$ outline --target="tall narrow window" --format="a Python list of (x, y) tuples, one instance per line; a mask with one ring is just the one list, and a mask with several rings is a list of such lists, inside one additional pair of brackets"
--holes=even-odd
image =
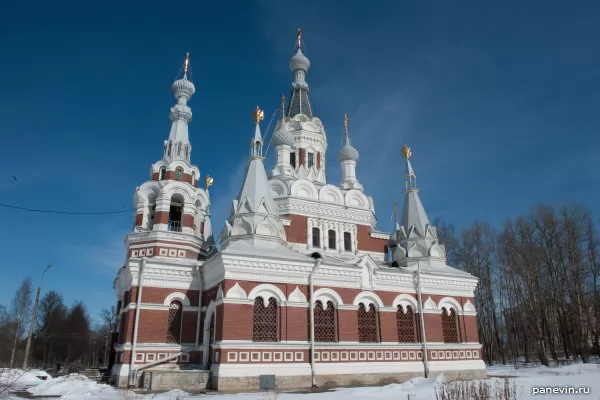
[(445, 343), (457, 343), (459, 342), (456, 313), (455, 313), (454, 309), (450, 309), (449, 313), (446, 308), (442, 308), (442, 323), (443, 339)]
[(401, 343), (412, 343), (416, 342), (415, 318), (413, 312), (412, 307), (407, 305), (406, 308), (406, 312), (404, 312), (402, 306), (398, 306), (396, 313), (398, 340)]
[(344, 232), (344, 250), (347, 251), (352, 251), (351, 234), (348, 232)]
[(278, 307), (275, 298), (271, 297), (268, 301), (268, 305), (265, 307), (263, 298), (258, 296), (255, 300), (253, 310), (253, 341), (258, 342), (278, 342)]
[(177, 168), (176, 171), (176, 180), (181, 181), (182, 179), (182, 174), (183, 172), (181, 168)]
[(182, 314), (183, 310), (182, 303), (176, 300), (171, 302), (169, 310), (167, 328), (167, 334), (166, 343), (181, 343), (181, 334)]
[(160, 168), (159, 173), (159, 180), (161, 180), (165, 179), (166, 168), (164, 166)]
[(361, 303), (358, 310), (358, 326), (359, 342), (378, 342), (378, 332), (377, 311), (372, 303), (369, 307), (369, 311), (367, 311), (365, 305)]
[(314, 337), (316, 342), (337, 342), (336, 325), (336, 311), (332, 301), (327, 301), (325, 309), (321, 301), (316, 301), (314, 313), (314, 326), (315, 332)]
[(196, 186), (195, 180), (196, 182), (196, 176), (195, 171), (193, 171), (191, 177), (192, 181), (191, 182), (192, 186), (196, 187), (194, 186)]
[(290, 163), (292, 166), (292, 167), (296, 168), (296, 154), (295, 152), (291, 152), (290, 155)]
[(331, 249), (336, 249), (336, 232), (333, 230), (329, 230), (328, 233), (328, 247)]
[(320, 229), (318, 228), (312, 228), (312, 246), (315, 247), (319, 247), (321, 246), (320, 235)]
[(308, 154), (308, 168), (312, 168), (314, 165), (314, 153), (310, 152)]
[(172, 143), (173, 142), (169, 141), (168, 148), (168, 156), (171, 156), (172, 154)]

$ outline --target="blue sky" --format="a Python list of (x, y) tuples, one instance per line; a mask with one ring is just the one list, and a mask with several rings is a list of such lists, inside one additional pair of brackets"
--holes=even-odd
[[(106, 211), (132, 208), (134, 188), (148, 178), (150, 165), (162, 156), (162, 142), (169, 134), (169, 109), (174, 101), (170, 87), (188, 50), (191, 54), (193, 76), (197, 91), (191, 102), (194, 116), (190, 130), (193, 160), (204, 174), (212, 175), (213, 226), (218, 233), (240, 185), (253, 131), (250, 113), (258, 103), (270, 118), (284, 93), (287, 97), (292, 79), (288, 66), (298, 25), (303, 27), (307, 54), (312, 63), (308, 76), (313, 108), (326, 125), (329, 147), (327, 154), (329, 182), (339, 183), (340, 173), (336, 155), (343, 134), (343, 113), (348, 112), (353, 143), (361, 155), (356, 172), (367, 193), (374, 197), (379, 230), (389, 231), (392, 202), (402, 199), (403, 167), (399, 149), (404, 142), (411, 146), (422, 199), (431, 218), (441, 217), (461, 228), (477, 220), (500, 224), (503, 219), (527, 212), (539, 202), (581, 201), (599, 215), (600, 173), (595, 164), (600, 146), (598, 115), (600, 108), (600, 54), (598, 46), (600, 6), (593, 2), (517, 2), (407, 1), (401, 2), (325, 1), (235, 1), (214, 3), (146, 1), (142, 3), (30, 2), (22, 9), (12, 3), (0, 14), (0, 121), (4, 164), (0, 178), (0, 202), (33, 208), (78, 211)], [(124, 239), (134, 223), (131, 213), (101, 216), (72, 216), (29, 213), (2, 208), (0, 304), (7, 304), (20, 280), (29, 275), (38, 279), (46, 263), (54, 263), (43, 288), (62, 291), (68, 303), (83, 299), (94, 318), (101, 308), (115, 304), (111, 281), (124, 260)]]

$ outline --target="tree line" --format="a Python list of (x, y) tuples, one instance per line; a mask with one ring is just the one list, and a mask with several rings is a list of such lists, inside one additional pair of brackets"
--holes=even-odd
[[(93, 323), (83, 302), (76, 302), (70, 306), (66, 305), (61, 294), (51, 289), (40, 298), (35, 320), (28, 363), (30, 367), (47, 369), (70, 365), (93, 366), (103, 366), (107, 364), (111, 346), (111, 333), (117, 330), (117, 319), (114, 308), (101, 310), (100, 323)], [(24, 360), (26, 343), (32, 316), (34, 297), (34, 286), (31, 278), (27, 278), (19, 285), (9, 306), (0, 306), (0, 367), (21, 368)]]
[(441, 222), (438, 228), (439, 241), (446, 244), (448, 263), (474, 275), (480, 279), (475, 295), (478, 318), (478, 332), (485, 360), (489, 363), (539, 360), (543, 365), (549, 365), (549, 359), (578, 358), (587, 363), (590, 356), (600, 356), (600, 268), (598, 249), (599, 239), (591, 212), (583, 205), (566, 205), (556, 206), (540, 205), (528, 214), (506, 220), (499, 229), (478, 221), (458, 233), (452, 225)]

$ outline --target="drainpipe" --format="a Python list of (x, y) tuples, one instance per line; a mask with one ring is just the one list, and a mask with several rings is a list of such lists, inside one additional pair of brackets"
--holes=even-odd
[(313, 279), (314, 274), (321, 264), (322, 260), (318, 253), (314, 256), (315, 264), (309, 276), (309, 292), (310, 300), (309, 304), (310, 308), (310, 357), (311, 375), (312, 387), (316, 387), (315, 361), (314, 360), (315, 347), (314, 334), (314, 312)]
[(425, 330), (424, 317), (422, 297), (421, 288), (420, 265), (419, 261), (417, 261), (417, 265), (418, 265), (416, 273), (417, 279), (417, 290), (419, 306), (420, 318), (421, 332), (423, 347), (424, 376), (427, 378), (429, 377), (429, 369), (427, 349), (427, 342)]
[(196, 270), (198, 277), (200, 281), (199, 286), (200, 286), (199, 291), (197, 321), (196, 336), (195, 345), (196, 351), (199, 347), (200, 333), (201, 318), (202, 300), (203, 291), (204, 287), (204, 282), (201, 270), (199, 265), (197, 265)]
[(134, 326), (133, 338), (132, 343), (132, 350), (130, 362), (130, 368), (129, 381), (128, 386), (132, 386), (133, 380), (134, 382), (137, 371), (134, 366), (136, 356), (136, 351), (138, 331), (139, 323), (140, 305), (141, 305), (143, 282), (142, 277), (146, 264), (146, 256), (141, 261), (138, 274), (138, 291), (137, 296), (135, 317)]

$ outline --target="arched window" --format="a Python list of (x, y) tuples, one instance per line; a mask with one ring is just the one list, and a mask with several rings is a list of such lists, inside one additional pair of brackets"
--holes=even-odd
[(164, 166), (160, 168), (159, 173), (159, 180), (161, 180), (165, 179), (166, 167), (165, 168)]
[(176, 180), (181, 181), (182, 179), (182, 174), (183, 172), (181, 168), (177, 168), (176, 171)]
[(267, 307), (264, 306), (264, 301), (262, 297), (257, 297), (255, 300), (253, 310), (253, 341), (258, 342), (278, 342), (278, 308), (276, 300), (273, 297), (269, 298)]
[(312, 246), (315, 247), (320, 247), (321, 243), (320, 238), (320, 229), (318, 228), (312, 228)]
[(175, 299), (170, 305), (168, 317), (167, 330), (167, 343), (181, 343), (181, 331), (182, 319), (183, 307), (181, 302)]
[(442, 323), (443, 339), (445, 343), (459, 343), (457, 321), (455, 310), (451, 308), (449, 314), (446, 308), (442, 308)]
[(315, 342), (337, 342), (336, 316), (336, 311), (332, 301), (327, 301), (325, 310), (321, 301), (316, 301), (314, 315), (314, 326), (315, 332), (314, 334)]
[(195, 171), (193, 171), (191, 177), (191, 182), (192, 186), (196, 186), (195, 182), (196, 180), (196, 176)]
[(399, 305), (396, 313), (398, 340), (401, 343), (412, 343), (416, 342), (415, 317), (411, 306), (407, 305), (406, 308), (406, 312), (403, 311), (402, 306)]
[(378, 342), (379, 337), (378, 332), (378, 324), (377, 311), (372, 303), (369, 307), (369, 311), (367, 312), (365, 305), (361, 303), (358, 310), (358, 328), (359, 342)]
[(332, 249), (336, 249), (336, 232), (333, 230), (328, 230), (328, 248)]
[(290, 165), (294, 168), (296, 168), (296, 154), (295, 152), (291, 152), (290, 155)]
[(348, 232), (344, 232), (344, 250), (347, 251), (352, 251), (351, 234)]
[(168, 156), (171, 156), (172, 154), (172, 143), (173, 142), (169, 141), (168, 148)]

